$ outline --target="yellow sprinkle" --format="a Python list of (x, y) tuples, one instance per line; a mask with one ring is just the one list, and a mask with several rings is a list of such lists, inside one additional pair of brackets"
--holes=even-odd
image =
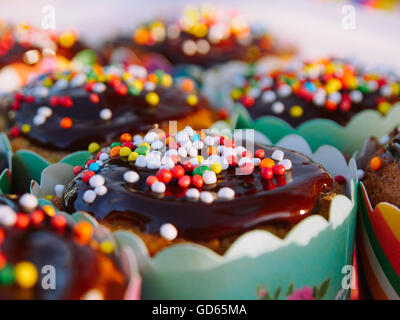
[(114, 244), (109, 240), (104, 240), (106, 241), (102, 241), (100, 245), (100, 249), (106, 254), (111, 254), (114, 250)]
[(330, 94), (334, 92), (339, 91), (342, 87), (340, 80), (336, 79), (332, 79), (328, 81), (325, 88), (328, 94)]
[(55, 216), (56, 213), (54, 208), (50, 205), (44, 205), (42, 208), (47, 215), (51, 217)]
[(76, 40), (76, 37), (74, 33), (67, 31), (63, 33), (62, 33), (59, 38), (59, 42), (61, 45), (62, 46), (66, 48), (69, 48), (73, 46)]
[(25, 133), (25, 134), (30, 132), (31, 128), (32, 127), (28, 124), (23, 124), (21, 128), (22, 132)]
[(53, 198), (53, 195), (49, 194), (50, 195), (46, 195), (45, 198), (45, 199), (50, 200), (54, 199)]
[(30, 262), (19, 262), (15, 267), (15, 279), (19, 286), (26, 289), (32, 288), (36, 283), (38, 278), (38, 273), (36, 268), (35, 265)]
[(139, 155), (136, 151), (134, 151), (130, 153), (128, 157), (128, 160), (132, 162), (134, 162), (137, 158)]
[(51, 87), (53, 83), (52, 79), (48, 78), (45, 78), (42, 83), (43, 85), (43, 86), (47, 87)]
[(385, 115), (390, 109), (391, 108), (391, 104), (389, 102), (385, 101), (384, 101), (378, 104), (378, 110), (381, 114)]
[(203, 162), (204, 158), (200, 155), (197, 156), (197, 157), (199, 164)]
[(394, 95), (400, 95), (400, 84), (396, 83), (393, 83), (391, 86), (393, 94)]
[(132, 75), (130, 73), (126, 72), (125, 71), (122, 75), (122, 79), (125, 81), (126, 81), (132, 78)]
[(103, 83), (108, 81), (108, 77), (107, 76), (103, 74), (99, 74), (97, 78), (98, 83), (99, 82), (103, 82)]
[(88, 151), (92, 154), (98, 152), (96, 151), (100, 150), (100, 145), (97, 143), (96, 142), (92, 142), (88, 147)]
[(154, 106), (158, 104), (159, 102), (159, 97), (157, 93), (153, 92), (149, 92), (146, 96), (146, 100), (149, 104)]
[(198, 103), (198, 99), (196, 95), (190, 94), (192, 95), (188, 95), (186, 100), (189, 105), (193, 106), (197, 104)]
[(173, 83), (173, 78), (168, 74), (164, 74), (161, 81), (161, 85), (164, 87), (171, 87)]
[(125, 157), (129, 156), (132, 151), (131, 150), (129, 147), (123, 147), (121, 148), (119, 153), (120, 157)]
[(298, 118), (302, 116), (303, 114), (303, 108), (301, 106), (297, 105), (292, 107), (291, 107), (289, 112), (290, 116), (295, 117), (293, 118)]
[(143, 142), (139, 144), (138, 147), (142, 146), (146, 146), (146, 147), (150, 148), (150, 144), (146, 142)]
[(220, 163), (213, 163), (210, 167), (210, 169), (216, 173), (217, 174), (221, 172), (222, 171), (222, 167)]
[(132, 87), (133, 86), (140, 91), (142, 91), (144, 86), (142, 81), (138, 80), (134, 80), (132, 83)]
[(240, 89), (234, 89), (231, 91), (231, 95), (232, 99), (236, 100), (240, 98), (242, 95), (242, 93)]

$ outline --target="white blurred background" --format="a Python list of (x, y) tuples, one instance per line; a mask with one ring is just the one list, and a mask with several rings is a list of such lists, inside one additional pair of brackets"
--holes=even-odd
[(311, 58), (316, 56), (333, 54), (338, 55), (356, 57), (367, 63), (390, 66), (400, 73), (400, 11), (389, 11), (377, 10), (361, 6), (355, 6), (355, 29), (344, 29), (341, 22), (344, 18), (343, 6), (349, 3), (338, 1), (296, 0), (222, 0), (218, 1), (150, 0), (146, 1), (138, 0), (0, 0), (0, 18), (12, 21), (26, 21), (39, 25), (43, 17), (42, 10), (43, 6), (50, 5), (54, 6), (56, 10), (56, 17), (57, 29), (76, 27), (80, 32), (82, 37), (94, 44), (98, 44), (104, 37), (114, 34), (119, 31), (132, 29), (137, 23), (160, 14), (173, 12), (187, 4), (207, 3), (225, 5), (239, 9), (247, 15), (250, 21), (265, 24), (271, 31), (284, 40), (298, 45), (302, 57)]

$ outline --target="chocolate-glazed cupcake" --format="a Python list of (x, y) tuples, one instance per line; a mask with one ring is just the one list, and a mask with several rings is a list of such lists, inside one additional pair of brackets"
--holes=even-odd
[(393, 130), (389, 135), (384, 137), (379, 143), (375, 140), (378, 149), (368, 162), (364, 170), (362, 181), (368, 193), (369, 198), (373, 207), (374, 207), (381, 202), (388, 202), (400, 208), (400, 178), (400, 168), (399, 164), (400, 158), (400, 132), (398, 127)]
[[(62, 32), (53, 32), (25, 24), (15, 24), (2, 23), (0, 20), (0, 70), (4, 67), (11, 67), (16, 74), (17, 85), (23, 85), (26, 81), (31, 73), (37, 73), (46, 68), (40, 64), (42, 58), (49, 57), (63, 58), (69, 60), (73, 58), (78, 52), (86, 48), (86, 47), (78, 38), (76, 31), (67, 30)], [(5, 91), (13, 86), (9, 83), (14, 79), (8, 71), (7, 75), (2, 76), (0, 80), (0, 92)]]
[(29, 194), (25, 194), (20, 197), (12, 196), (0, 196), (0, 299), (59, 299), (123, 299), (129, 282), (122, 271), (111, 241), (107, 240), (99, 243), (92, 238), (93, 230), (90, 224), (85, 221), (71, 226), (64, 216), (56, 213), (51, 205), (39, 206), (36, 198)]
[(333, 120), (341, 125), (345, 125), (358, 113), (364, 110), (377, 110), (384, 115), (389, 111), (393, 104), (400, 101), (400, 82), (395, 75), (367, 71), (347, 61), (338, 59), (321, 59), (313, 61), (308, 61), (286, 69), (270, 72), (253, 72), (242, 80), (242, 84), (231, 91), (231, 95), (234, 101), (244, 106), (253, 120), (263, 116), (274, 116), (284, 120), (291, 125), (295, 127), (308, 120), (322, 118)]
[(183, 64), (193, 64), (206, 68), (232, 60), (237, 60), (253, 62), (265, 55), (293, 55), (293, 48), (285, 48), (270, 34), (262, 28), (252, 28), (243, 16), (233, 10), (215, 6), (204, 5), (202, 6), (187, 6), (179, 16), (172, 19), (155, 19), (138, 26), (131, 35), (121, 36), (116, 39), (106, 42), (102, 51), (106, 61), (122, 63), (134, 59), (143, 60), (148, 53), (161, 55), (174, 65)]
[(206, 99), (197, 93), (193, 81), (188, 78), (175, 85), (171, 76), (162, 71), (148, 73), (145, 68), (135, 65), (124, 68), (110, 66), (104, 68), (99, 66), (91, 67), (85, 72), (69, 72), (44, 74), (15, 94), (9, 113), (13, 125), (10, 129), (11, 141), (14, 150), (25, 148), (34, 150), (52, 162), (58, 161), (61, 157), (75, 150), (85, 149), (90, 142), (109, 143), (127, 130), (138, 133), (147, 131), (157, 124), (161, 127), (168, 127), (168, 120), (178, 120), (178, 126), (192, 125), (197, 128), (210, 126), (216, 118)]
[(267, 230), (282, 238), (299, 222), (310, 215), (318, 214), (328, 218), (329, 207), (331, 200), (340, 188), (333, 178), (320, 166), (302, 154), (284, 149), (264, 146), (255, 146), (255, 151), (236, 145), (234, 141), (226, 137), (193, 130), (189, 126), (175, 135), (166, 135), (160, 130), (152, 130), (143, 137), (125, 135), (121, 141), (106, 148), (94, 150), (91, 158), (84, 167), (74, 167), (75, 177), (65, 188), (59, 205), (67, 212), (86, 211), (111, 229), (128, 229), (139, 235), (145, 242), (152, 256), (168, 245), (181, 242), (194, 242), (209, 248), (222, 255), (236, 238), (249, 230), (260, 229)]

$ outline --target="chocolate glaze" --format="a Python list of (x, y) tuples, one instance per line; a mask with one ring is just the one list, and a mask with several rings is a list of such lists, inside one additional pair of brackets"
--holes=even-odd
[[(73, 232), (71, 228), (67, 228), (62, 235), (56, 232), (50, 225), (50, 221), (48, 218), (38, 227), (31, 226), (24, 230), (19, 229), (15, 227), (4, 227), (5, 237), (1, 247), (1, 251), (6, 257), (8, 263), (15, 264), (22, 261), (28, 261), (34, 264), (38, 270), (38, 280), (36, 285), (31, 289), (21, 289), (15, 286), (9, 287), (4, 287), (0, 285), (0, 299), (80, 299), (87, 291), (95, 286), (101, 274), (100, 264), (100, 260), (105, 258), (90, 246), (78, 244), (73, 238)], [(54, 266), (56, 271), (56, 288), (53, 290), (46, 290), (41, 287), (42, 280), (45, 275), (41, 273), (41, 268), (47, 265)], [(123, 299), (124, 285), (109, 282), (108, 287), (109, 291), (105, 297)], [(22, 211), (17, 202), (1, 195), (0, 200), (0, 204), (4, 204), (9, 206), (17, 212)]]
[[(400, 134), (397, 134), (390, 142), (387, 148), (387, 149), (393, 157), (394, 159), (395, 157), (396, 161), (399, 161), (400, 157)], [(395, 131), (397, 132), (397, 128)]]
[[(36, 96), (34, 103), (22, 103), (20, 108), (16, 113), (15, 121), (18, 126), (26, 123), (31, 125), (31, 130), (26, 136), (31, 141), (50, 149), (66, 150), (71, 151), (75, 150), (86, 149), (89, 143), (95, 141), (100, 143), (110, 142), (125, 132), (143, 132), (151, 129), (154, 124), (170, 120), (179, 120), (201, 109), (209, 106), (204, 97), (200, 97), (197, 106), (189, 106), (186, 102), (186, 95), (176, 87), (165, 88), (159, 87), (155, 90), (161, 98), (158, 106), (151, 106), (145, 101), (145, 96), (148, 91), (143, 91), (139, 96), (129, 94), (121, 96), (108, 86), (106, 91), (98, 94), (101, 100), (96, 104), (91, 102), (89, 98), (90, 93), (86, 91), (83, 87), (60, 89), (52, 87), (48, 98), (41, 98)], [(50, 98), (55, 95), (72, 97), (74, 105), (70, 108), (59, 106), (53, 108), (53, 115), (47, 119), (46, 123), (40, 126), (33, 125), (33, 119), (39, 107), (44, 106), (50, 106)], [(67, 130), (60, 127), (60, 120), (65, 117), (70, 117), (73, 122), (73, 126)], [(108, 120), (101, 120), (99, 113), (103, 108), (109, 108), (112, 112), (112, 118)], [(33, 84), (26, 88), (26, 94), (34, 93), (36, 86)]]
[[(322, 167), (301, 154), (284, 149), (285, 157), (293, 162), (292, 170), (287, 172), (281, 179), (267, 180), (261, 178), (259, 167), (249, 176), (236, 175), (233, 168), (220, 172), (217, 185), (211, 185), (202, 189), (216, 192), (223, 187), (231, 187), (235, 192), (235, 200), (217, 200), (211, 204), (206, 204), (199, 201), (191, 203), (184, 195), (186, 190), (178, 187), (175, 182), (167, 184), (167, 189), (163, 198), (159, 199), (153, 194), (145, 182), (147, 176), (155, 174), (155, 170), (140, 169), (120, 160), (110, 160), (99, 172), (105, 179), (108, 192), (105, 196), (98, 197), (91, 205), (83, 201), (83, 193), (90, 188), (87, 184), (83, 182), (80, 175), (74, 178), (65, 188), (62, 204), (63, 210), (70, 213), (80, 210), (88, 212), (101, 221), (114, 214), (127, 212), (134, 223), (146, 232), (153, 233), (159, 232), (160, 226), (165, 223), (173, 223), (177, 229), (179, 236), (195, 241), (210, 240), (240, 233), (264, 224), (279, 222), (294, 224), (318, 210), (319, 200), (322, 195), (332, 191), (333, 179)], [(127, 170), (136, 170), (140, 175), (139, 183), (131, 184), (124, 182), (123, 175)], [(268, 155), (274, 150), (269, 147), (263, 147)]]

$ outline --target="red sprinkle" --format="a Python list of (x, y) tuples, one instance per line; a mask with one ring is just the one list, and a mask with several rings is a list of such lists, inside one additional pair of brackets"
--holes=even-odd
[(265, 156), (265, 151), (262, 149), (257, 149), (255, 152), (255, 157), (261, 159), (263, 159)]
[(15, 138), (20, 136), (20, 129), (16, 126), (14, 126), (10, 128), (9, 132), (11, 136)]
[(149, 186), (151, 186), (156, 182), (158, 182), (158, 180), (156, 176), (151, 175), (149, 176), (148, 176), (146, 180), (146, 184)]
[(336, 175), (338, 176), (335, 176), (335, 181), (341, 185), (345, 184), (346, 180), (344, 176), (340, 175)]
[(65, 97), (61, 97), (59, 103), (64, 107), (69, 108), (73, 106), (73, 102), (72, 98), (68, 96), (63, 96)]
[(124, 142), (121, 146), (122, 147), (127, 147), (131, 149), (132, 151), (134, 148), (134, 144), (132, 143), (133, 142), (128, 141)]
[(51, 223), (54, 228), (58, 230), (61, 230), (65, 228), (67, 224), (67, 222), (64, 216), (59, 215), (55, 215), (51, 220)]
[(242, 157), (246, 157), (252, 159), (253, 157), (252, 153), (249, 151), (247, 150), (242, 153)]
[(100, 98), (99, 97), (96, 93), (91, 93), (89, 97), (90, 101), (95, 104), (99, 103)]
[(191, 177), (188, 175), (184, 175), (180, 177), (178, 181), (178, 185), (183, 188), (187, 188), (190, 185), (191, 181)]
[(280, 164), (276, 165), (273, 168), (273, 170), (274, 174), (279, 175), (281, 175), (285, 174), (286, 169), (285, 168), (283, 165), (278, 165)]
[(122, 85), (117, 86), (115, 89), (115, 90), (117, 94), (122, 96), (127, 94), (128, 90), (126, 86), (121, 84)]
[(227, 119), (229, 115), (226, 109), (220, 109), (218, 113), (219, 113), (219, 117), (221, 120), (225, 120)]
[(245, 175), (249, 175), (253, 173), (254, 169), (254, 163), (252, 162), (247, 162), (243, 164), (240, 168), (240, 170), (241, 174)]
[(167, 169), (160, 169), (157, 173), (156, 178), (157, 176), (158, 180), (162, 182), (167, 184), (168, 183), (172, 180), (173, 175), (171, 171)]
[(227, 162), (228, 160), (229, 166), (231, 166), (232, 167), (237, 165), (238, 164), (238, 160), (236, 156), (232, 155), (231, 155), (227, 157)]
[(35, 210), (30, 214), (30, 218), (32, 222), (33, 225), (37, 226), (41, 224), (44, 219), (45, 215), (44, 214), (41, 210)]
[(82, 176), (82, 181), (86, 183), (89, 183), (90, 178), (94, 176), (95, 174), (95, 172), (89, 170), (85, 172), (84, 172)]
[(15, 225), (17, 228), (21, 229), (25, 229), (29, 226), (30, 220), (28, 215), (24, 213), (20, 212), (18, 213), (17, 214), (17, 219)]
[(185, 175), (185, 169), (180, 165), (175, 165), (173, 169), (172, 167), (172, 174), (175, 179), (178, 179)]
[(59, 105), (60, 101), (60, 98), (59, 97), (55, 95), (56, 96), (52, 96), (49, 101), (50, 101), (50, 105), (53, 107), (57, 107), (55, 106)]
[(24, 95), (20, 92), (16, 92), (14, 95), (14, 99), (19, 102), (20, 102), (24, 99)]
[(192, 183), (195, 187), (200, 188), (202, 187), (204, 182), (202, 176), (198, 175), (194, 175), (192, 178)]
[(14, 101), (11, 105), (11, 109), (15, 111), (20, 109), (20, 102), (18, 101)]
[(193, 169), (193, 165), (188, 161), (186, 161), (182, 164), (184, 169), (185, 169), (186, 173), (190, 173)]
[(35, 97), (31, 95), (25, 97), (25, 101), (28, 103), (33, 103), (35, 101)]
[(73, 168), (73, 173), (74, 175), (78, 175), (83, 169), (83, 167), (78, 165)]
[(273, 175), (273, 169), (268, 167), (265, 167), (261, 169), (261, 176), (265, 179), (272, 179)]

